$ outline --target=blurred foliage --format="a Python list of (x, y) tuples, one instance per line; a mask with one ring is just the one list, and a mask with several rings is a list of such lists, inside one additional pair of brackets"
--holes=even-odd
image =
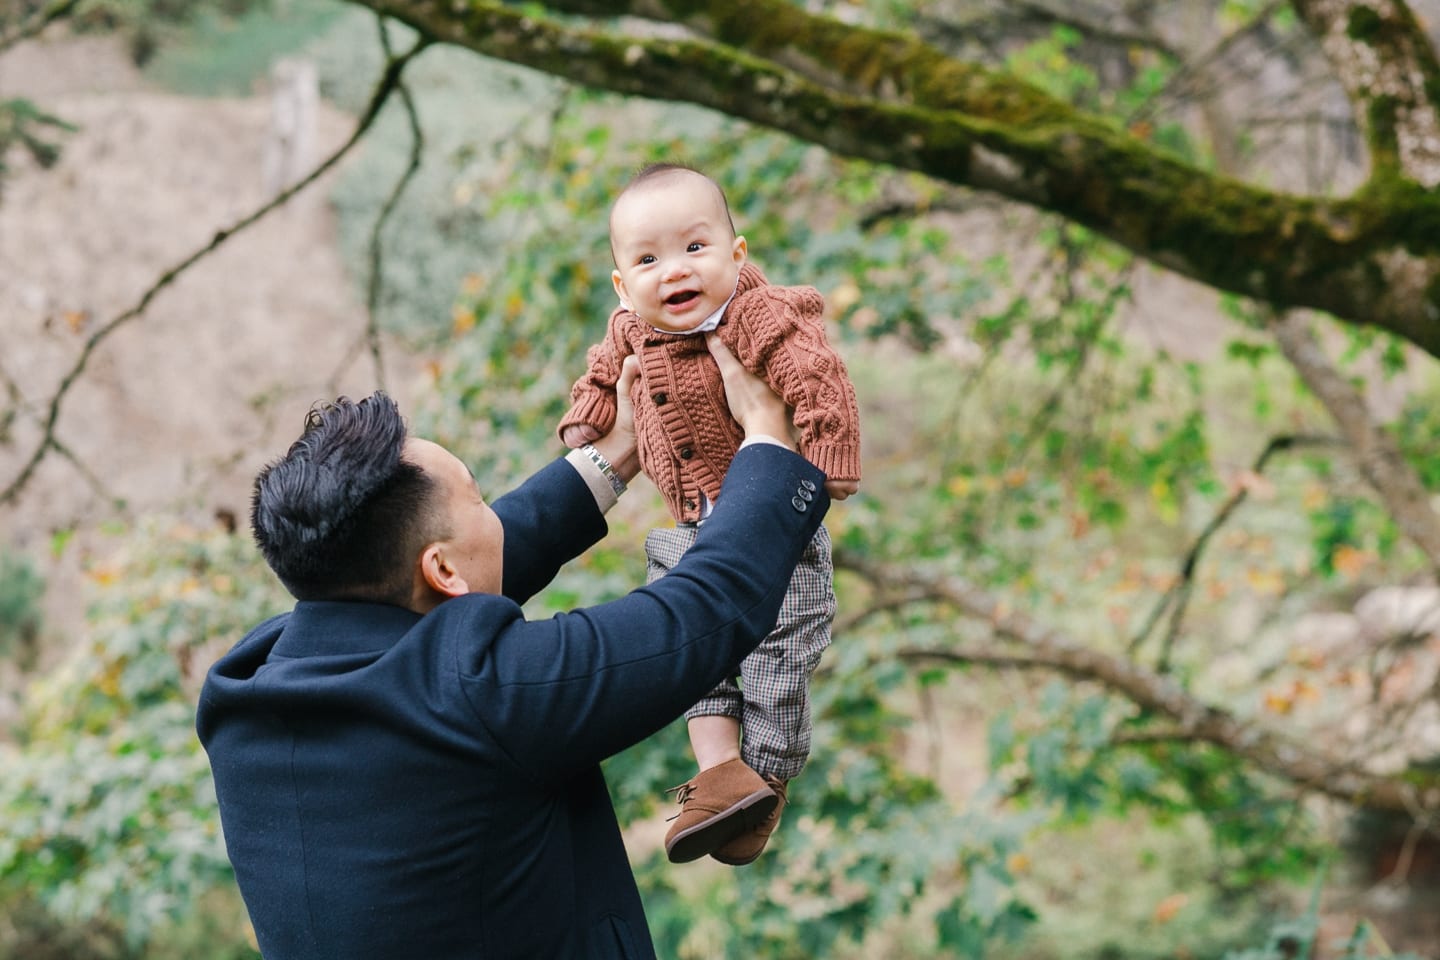
[(145, 66), (165, 47), (186, 43), (189, 35), (184, 30), (199, 21), (229, 22), (251, 11), (270, 9), (270, 0), (83, 0), (67, 20), (76, 31), (114, 33), (124, 38), (132, 61), (138, 66)]
[[(30, 682), (16, 742), (0, 744), (0, 807), (6, 827), (0, 838), (0, 904), (22, 903), (32, 897), (53, 917), (138, 956), (157, 932), (173, 938), (214, 916), (193, 917), (194, 906), (234, 887), (221, 840), (210, 769), (194, 733), (194, 702), (201, 673), (211, 658), (262, 618), (284, 607), (281, 592), (249, 543), (239, 537), (181, 527), (148, 527), (130, 532), (126, 544), (87, 572), (88, 637), (58, 668)], [(245, 943), (237, 894), (230, 893), (228, 943)], [(210, 956), (245, 955), (239, 947), (221, 947)]]
[(1367, 960), (1382, 956), (1388, 960), (1424, 960), (1409, 951), (1398, 953), (1393, 951), (1370, 922), (1363, 919), (1357, 922), (1344, 941), (1323, 944), (1320, 911), (1323, 875), (1321, 870), (1315, 883), (1307, 910), (1297, 918), (1277, 920), (1273, 923), (1259, 946), (1226, 951), (1222, 960), (1288, 960), (1322, 955), (1340, 960)]
[(77, 128), (61, 118), (44, 111), (27, 99), (9, 99), (0, 101), (0, 183), (8, 170), (4, 157), (14, 147), (22, 148), (40, 167), (49, 168), (58, 161), (61, 148), (56, 136), (65, 133), (74, 132)]
[(270, 64), (283, 57), (302, 54), (307, 45), (324, 36), (343, 17), (356, 15), (356, 11), (339, 0), (228, 0), (220, 4), (208, 3), (189, 6), (183, 18), (170, 27), (171, 35), (144, 64), (146, 78), (184, 95), (209, 97), (250, 95), (264, 88)]
[(46, 583), (30, 558), (0, 548), (0, 658), (14, 660), (23, 670), (33, 667), (38, 648), (43, 618), (41, 605)]

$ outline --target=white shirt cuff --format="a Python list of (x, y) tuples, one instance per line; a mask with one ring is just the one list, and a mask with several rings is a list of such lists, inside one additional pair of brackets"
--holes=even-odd
[(740, 445), (742, 449), (747, 446), (757, 443), (765, 443), (782, 446), (789, 448), (791, 446), (785, 443), (780, 440), (768, 435), (760, 434), (755, 434), (745, 438)]
[(608, 479), (598, 465), (579, 449), (571, 449), (564, 458), (577, 472), (584, 481), (594, 497), (597, 505), (602, 514), (608, 512), (618, 501), (618, 497)]

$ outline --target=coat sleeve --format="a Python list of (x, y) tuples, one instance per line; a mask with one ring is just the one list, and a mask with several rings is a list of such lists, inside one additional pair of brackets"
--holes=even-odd
[(557, 427), (557, 436), (571, 425), (587, 424), (596, 428), (602, 436), (612, 430), (616, 417), (615, 388), (625, 356), (632, 352), (623, 334), (622, 326), (627, 315), (623, 309), (617, 308), (610, 317), (605, 339), (589, 348), (587, 355), (587, 371), (573, 384), (571, 393), (572, 407), (561, 419)]
[(538, 472), (517, 489), (496, 499), (492, 506), (504, 529), (502, 594), (517, 603), (523, 603), (550, 582), (563, 565), (587, 549), (606, 534), (608, 527), (591, 491), (573, 467), (562, 459), (553, 462)]
[(722, 331), (740, 362), (765, 380), (792, 407), (801, 453), (824, 472), (829, 480), (860, 480), (860, 418), (856, 393), (842, 358), (828, 341), (823, 316), (823, 298), (812, 286), (786, 287), (763, 286), (738, 297)]
[(474, 618), (460, 633), (492, 638), (461, 655), (458, 666), (466, 698), (491, 737), (519, 767), (544, 783), (566, 779), (654, 733), (677, 717), (732, 670), (773, 627), (794, 568), (828, 506), (821, 473), (802, 458), (777, 445), (761, 444), (742, 448), (732, 463), (721, 498), (689, 551), (666, 576), (615, 601), (533, 622), (498, 598), (439, 608)]

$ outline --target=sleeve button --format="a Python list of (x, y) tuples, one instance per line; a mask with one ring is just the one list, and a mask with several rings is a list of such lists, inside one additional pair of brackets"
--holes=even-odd
[(816, 490), (816, 485), (808, 479), (801, 479), (800, 484), (802, 488), (812, 492)]
[(799, 512), (804, 513), (808, 508), (807, 503), (798, 496), (792, 497), (792, 506)]

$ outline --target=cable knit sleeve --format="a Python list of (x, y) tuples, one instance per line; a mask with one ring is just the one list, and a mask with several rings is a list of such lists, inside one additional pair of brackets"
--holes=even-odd
[(587, 371), (574, 384), (571, 391), (572, 407), (561, 419), (557, 427), (557, 435), (562, 434), (566, 427), (578, 424), (587, 424), (593, 427), (603, 436), (613, 428), (617, 414), (615, 388), (625, 356), (632, 352), (623, 334), (624, 320), (628, 313), (618, 307), (612, 314), (607, 325), (607, 334), (604, 340), (590, 347), (587, 353)]
[(823, 316), (823, 299), (815, 287), (782, 287), (766, 285), (738, 294), (726, 319), (733, 328), (726, 342), (743, 364), (762, 377), (793, 409), (801, 453), (832, 480), (858, 481), (860, 477), (860, 431), (858, 401), (843, 361), (827, 340)]

